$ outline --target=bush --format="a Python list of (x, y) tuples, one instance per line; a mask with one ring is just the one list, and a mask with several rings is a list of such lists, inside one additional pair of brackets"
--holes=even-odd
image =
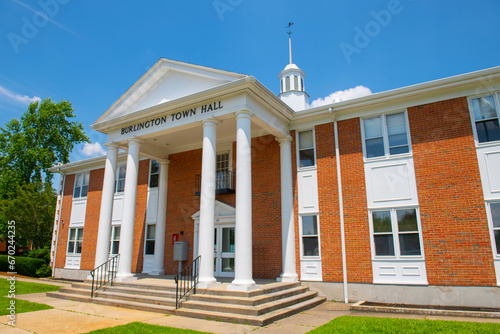
[(46, 264), (43, 264), (41, 267), (36, 270), (36, 277), (51, 277), (52, 275), (52, 267)]
[(50, 249), (47, 247), (43, 247), (45, 248), (42, 248), (30, 251), (26, 256), (30, 258), (35, 258), (42, 259), (44, 260), (46, 264), (50, 264)]
[(44, 265), (46, 265), (45, 260), (36, 258), (22, 257), (14, 256), (15, 262), (15, 266), (14, 270), (11, 270), (7, 255), (0, 255), (0, 271), (9, 272), (13, 271), (20, 275), (28, 276), (33, 277), (37, 277), (37, 269), (41, 268)]

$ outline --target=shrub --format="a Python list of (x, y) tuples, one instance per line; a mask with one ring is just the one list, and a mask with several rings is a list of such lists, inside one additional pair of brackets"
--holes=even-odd
[(36, 277), (51, 277), (52, 275), (52, 267), (46, 264), (44, 264), (36, 270)]
[(42, 259), (44, 260), (46, 264), (50, 264), (50, 249), (47, 247), (43, 247), (45, 248), (42, 248), (30, 251), (26, 256), (30, 258), (35, 258)]
[(15, 266), (14, 270), (12, 270), (8, 261), (8, 255), (0, 255), (0, 271), (9, 272), (13, 271), (20, 275), (28, 276), (33, 277), (37, 277), (37, 270), (44, 265), (46, 265), (44, 260), (35, 258), (23, 257), (17, 257), (19, 256), (10, 257), (15, 259)]

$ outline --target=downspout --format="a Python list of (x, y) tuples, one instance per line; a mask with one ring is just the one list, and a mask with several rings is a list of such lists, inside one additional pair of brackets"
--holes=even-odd
[(346, 255), (345, 233), (344, 220), (343, 204), (342, 185), (341, 176), (340, 155), (337, 120), (333, 112), (333, 110), (330, 106), (329, 111), (330, 115), (334, 122), (335, 151), (336, 156), (337, 176), (338, 183), (339, 205), (339, 211), (341, 230), (341, 238), (342, 258), (343, 280), (343, 284), (344, 298), (346, 305), (349, 301), (348, 296), (347, 276)]
[(65, 174), (60, 172), (59, 168), (58, 171), (63, 179), (63, 180), (60, 184), (60, 190), (59, 192), (61, 197), (60, 198), (60, 202), (58, 215), (57, 224), (57, 232), (55, 248), (53, 260), (52, 275), (53, 278), (55, 274), (55, 269), (57, 254), (59, 237), (59, 233), (60, 229), (62, 212), (64, 195), (66, 176)]

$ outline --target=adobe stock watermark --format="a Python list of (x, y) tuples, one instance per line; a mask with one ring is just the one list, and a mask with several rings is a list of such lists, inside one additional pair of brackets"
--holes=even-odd
[[(360, 54), (362, 50), (369, 46), (372, 40), (380, 34), (383, 28), (387, 27), (391, 23), (393, 16), (400, 14), (404, 10), (404, 6), (402, 5), (400, 0), (389, 0), (386, 6), (386, 9), (382, 9), (378, 11), (372, 10), (371, 9), (370, 14), (373, 19), (369, 21), (364, 25), (363, 29), (357, 26), (353, 28), (355, 35), (353, 39), (353, 43), (351, 44), (342, 41), (339, 46), (348, 64), (351, 63), (353, 54)], [(406, 0), (411, 2), (412, 0)]]
[(37, 3), (38, 7), (34, 8), (24, 4), (24, 3), (13, 0), (29, 10), (34, 14), (30, 17), (23, 16), (21, 19), (22, 23), (21, 29), (19, 33), (13, 32), (8, 32), (7, 37), (15, 53), (18, 54), (20, 45), (29, 43), (29, 41), (35, 38), (39, 32), (39, 29), (43, 28), (49, 22), (61, 27), (61, 26), (51, 19), (59, 13), (61, 5), (69, 4), (70, 0), (39, 0)]
[(237, 7), (243, 3), (243, 0), (214, 0), (212, 4), (221, 22), (222, 21), (224, 20), (224, 16), (226, 12), (231, 12)]

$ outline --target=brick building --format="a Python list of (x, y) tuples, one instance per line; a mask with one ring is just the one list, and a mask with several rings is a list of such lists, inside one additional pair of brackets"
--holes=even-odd
[(93, 268), (105, 262), (111, 255), (120, 254), (118, 280), (128, 280), (136, 273), (172, 276), (180, 266), (172, 257), (174, 241), (187, 241), (190, 261), (201, 254), (200, 286), (216, 286), (219, 277), (234, 277), (230, 289), (248, 291), (257, 288), (254, 278), (302, 281), (331, 299), (500, 307), (500, 67), (475, 72), (309, 109), (303, 71), (291, 63), (280, 73), (281, 91), (278, 97), (251, 76), (161, 59), (91, 126), (107, 136), (107, 155), (51, 168), (63, 175), (55, 222), (52, 254), (56, 277), (85, 278)]

